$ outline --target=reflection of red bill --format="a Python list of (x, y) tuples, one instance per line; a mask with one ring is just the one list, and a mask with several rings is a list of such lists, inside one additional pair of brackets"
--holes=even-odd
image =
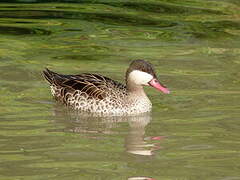
[(156, 136), (151, 138), (153, 140), (161, 140), (165, 138), (165, 136)]
[(159, 90), (166, 94), (169, 94), (171, 92), (163, 85), (155, 78), (153, 78), (149, 83), (149, 85), (157, 89), (158, 90)]
[(132, 177), (128, 178), (128, 180), (156, 180), (154, 178), (144, 177)]

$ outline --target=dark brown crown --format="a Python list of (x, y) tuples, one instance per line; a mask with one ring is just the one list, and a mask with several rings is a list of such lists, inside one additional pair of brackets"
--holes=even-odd
[(126, 75), (126, 79), (133, 70), (137, 70), (145, 72), (150, 74), (154, 77), (156, 77), (156, 75), (152, 64), (144, 60), (135, 60), (133, 61), (132, 61), (128, 69), (127, 70)]

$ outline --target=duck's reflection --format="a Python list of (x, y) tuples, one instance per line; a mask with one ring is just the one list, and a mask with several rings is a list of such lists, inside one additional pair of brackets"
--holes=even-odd
[(58, 122), (60, 121), (63, 122), (65, 127), (64, 130), (76, 133), (85, 134), (91, 134), (91, 138), (98, 138), (98, 136), (93, 136), (96, 134), (113, 134), (119, 132), (115, 130), (122, 122), (128, 122), (130, 128), (125, 139), (125, 148), (126, 152), (137, 155), (152, 156), (156, 150), (160, 149), (160, 142), (164, 137), (160, 136), (154, 137), (147, 137), (145, 134), (145, 129), (151, 120), (151, 113), (146, 113), (135, 116), (125, 116), (105, 117), (97, 115), (92, 114), (92, 115), (70, 111), (65, 109), (59, 109), (59, 106), (54, 112), (55, 115)]
[(149, 112), (148, 114), (144, 114), (137, 116), (133, 117), (129, 117), (128, 122), (130, 126), (130, 129), (128, 135), (126, 136), (125, 147), (126, 147), (126, 151), (133, 154), (149, 156), (153, 155), (155, 150), (161, 149), (160, 148), (159, 143), (153, 143), (153, 140), (161, 140), (165, 137), (157, 136), (159, 137), (149, 137), (145, 136), (145, 129), (148, 124), (151, 120), (151, 115)]

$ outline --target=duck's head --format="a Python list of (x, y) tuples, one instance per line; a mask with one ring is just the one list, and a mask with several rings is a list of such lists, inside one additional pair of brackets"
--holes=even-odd
[(150, 63), (143, 60), (134, 60), (130, 65), (126, 73), (126, 79), (127, 87), (130, 89), (136, 89), (141, 86), (151, 86), (164, 93), (168, 94), (171, 92), (162, 84), (161, 84), (156, 75), (153, 67)]

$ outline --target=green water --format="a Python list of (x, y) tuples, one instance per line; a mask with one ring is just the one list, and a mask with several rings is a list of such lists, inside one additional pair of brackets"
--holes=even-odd
[[(204, 0), (155, 0), (117, 1), (113, 0), (79, 1), (56, 1), (59, 3), (46, 3), (36, 0), (16, 0), (15, 3), (0, 3), (0, 179), (6, 180), (15, 179), (24, 180), (47, 179), (121, 180), (126, 179), (132, 180), (137, 177), (152, 178), (156, 180), (240, 180), (240, 38), (240, 2), (236, 0), (220, 0), (216, 1)], [(144, 88), (153, 104), (153, 113), (134, 117), (120, 117), (98, 118), (80, 117), (73, 113), (69, 113), (64, 107), (57, 105), (51, 97), (48, 85), (41, 75), (41, 71), (46, 67), (58, 72), (71, 74), (86, 72), (100, 73), (123, 82), (125, 70), (133, 59), (145, 59), (154, 64), (160, 80), (171, 90), (171, 94), (165, 95), (149, 87)]]

